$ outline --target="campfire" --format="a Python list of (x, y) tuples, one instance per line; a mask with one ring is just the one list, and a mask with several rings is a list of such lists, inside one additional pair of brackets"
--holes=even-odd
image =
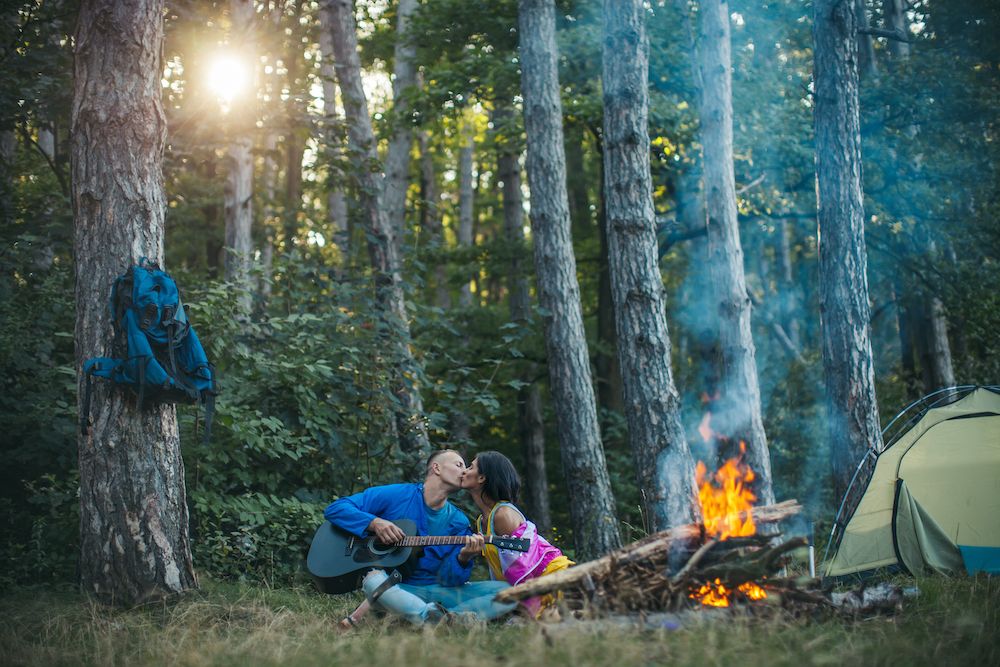
[[(732, 537), (746, 537), (755, 535), (757, 531), (753, 518), (753, 507), (756, 497), (750, 488), (755, 477), (752, 469), (742, 460), (746, 450), (745, 442), (740, 441), (740, 456), (729, 458), (720, 468), (710, 475), (704, 462), (698, 461), (696, 468), (696, 481), (705, 534), (722, 542)], [(688, 596), (708, 606), (728, 607), (734, 595), (741, 595), (748, 600), (762, 600), (767, 598), (766, 591), (754, 582), (745, 582), (734, 589), (728, 588), (717, 578), (712, 581), (700, 584)], [(699, 430), (706, 441), (713, 436), (707, 421), (711, 413), (706, 413)]]
[[(559, 591), (564, 592), (564, 603), (573, 613), (593, 616), (614, 613), (640, 614), (702, 609), (707, 607), (740, 608), (766, 613), (773, 608), (808, 613), (821, 609), (854, 615), (878, 609), (897, 608), (902, 596), (898, 587), (889, 587), (885, 595), (875, 596), (873, 602), (859, 593), (847, 595), (821, 591), (818, 580), (784, 572), (790, 552), (808, 545), (804, 536), (781, 541), (779, 523), (798, 514), (802, 509), (794, 499), (767, 506), (755, 506), (754, 472), (745, 461), (746, 445), (740, 442), (738, 453), (709, 474), (706, 464), (698, 463), (695, 476), (703, 521), (657, 532), (603, 557), (548, 576), (536, 578), (500, 592), (496, 599), (508, 602)], [(721, 439), (711, 428), (708, 414), (699, 429), (705, 439)]]

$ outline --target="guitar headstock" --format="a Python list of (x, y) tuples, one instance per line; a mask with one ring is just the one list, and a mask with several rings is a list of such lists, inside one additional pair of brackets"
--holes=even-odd
[(489, 543), (495, 545), (498, 549), (513, 550), (511, 551), (527, 552), (530, 548), (530, 540), (522, 538), (517, 538), (498, 536), (490, 536)]

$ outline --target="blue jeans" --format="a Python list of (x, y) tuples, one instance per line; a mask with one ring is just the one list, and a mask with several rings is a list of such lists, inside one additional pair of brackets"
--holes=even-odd
[[(499, 603), (492, 600), (499, 591), (509, 587), (505, 582), (493, 581), (478, 581), (455, 586), (397, 584), (383, 593), (374, 604), (388, 612), (402, 616), (412, 623), (418, 625), (428, 621), (441, 620), (441, 606), (448, 612), (456, 614), (470, 613), (483, 620), (492, 620), (515, 609), (517, 603)], [(364, 577), (363, 590), (369, 598), (380, 584), (388, 578), (383, 570), (373, 570)]]

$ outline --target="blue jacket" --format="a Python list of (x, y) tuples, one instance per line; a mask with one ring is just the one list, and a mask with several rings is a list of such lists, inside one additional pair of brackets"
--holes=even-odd
[[(363, 492), (338, 499), (329, 505), (324, 512), (325, 518), (338, 527), (359, 537), (368, 537), (367, 527), (375, 517), (387, 520), (409, 519), (415, 522), (418, 535), (426, 535), (427, 524), (422, 484), (394, 484), (368, 488)], [(472, 560), (464, 567), (457, 559), (462, 545), (424, 546), (422, 556), (418, 559), (413, 570), (403, 583), (415, 585), (429, 585), (458, 586), (469, 580), (473, 567)], [(448, 530), (449, 535), (471, 535), (469, 521), (461, 511), (453, 507)]]

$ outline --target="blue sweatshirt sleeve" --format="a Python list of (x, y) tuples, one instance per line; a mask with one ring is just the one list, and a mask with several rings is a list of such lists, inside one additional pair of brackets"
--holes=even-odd
[(391, 520), (399, 517), (386, 515), (389, 511), (400, 504), (406, 485), (388, 485), (368, 488), (363, 492), (335, 500), (324, 510), (324, 517), (334, 525), (354, 535), (361, 537), (367, 536), (366, 529), (374, 518), (379, 517)]
[[(457, 586), (466, 583), (471, 577), (475, 559), (470, 559), (466, 565), (462, 565), (457, 557), (463, 545), (454, 545), (442, 548), (440, 568), (438, 570), (438, 584), (445, 586)], [(454, 511), (451, 527), (453, 535), (471, 535), (468, 519), (459, 511)]]

